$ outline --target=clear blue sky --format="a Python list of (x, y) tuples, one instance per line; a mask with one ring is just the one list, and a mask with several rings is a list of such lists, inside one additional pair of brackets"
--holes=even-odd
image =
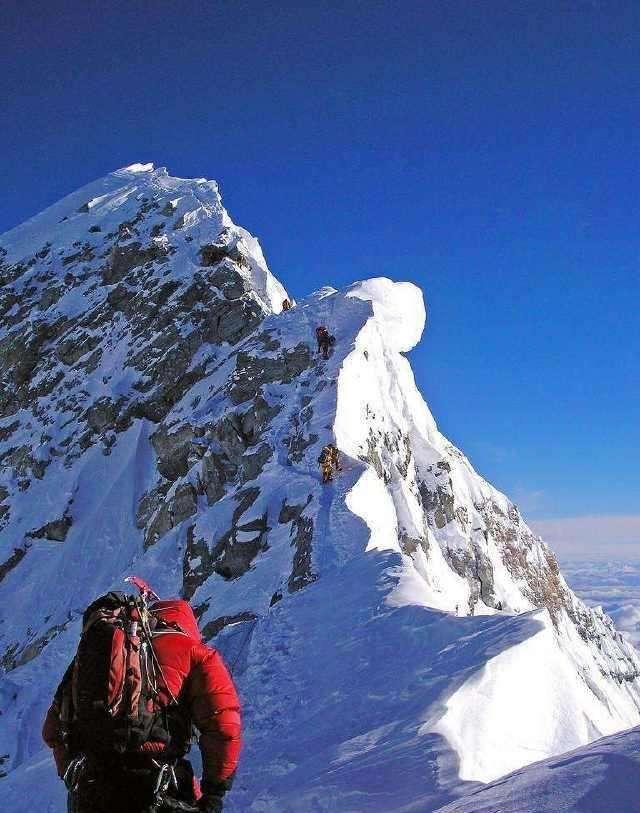
[(640, 4), (635, 0), (431, 0), (420, 2), (169, 2), (68, 0), (50, 5), (10, 0), (2, 6), (0, 172), (2, 179), (1, 232), (74, 189), (118, 167), (139, 161), (166, 165), (173, 175), (217, 178), (232, 218), (259, 236), (272, 269), (298, 299), (322, 284), (342, 285), (362, 277), (380, 275), (413, 280), (423, 287), (431, 313), (428, 331), (412, 358), (417, 379), (443, 431), (465, 450), (480, 471), (516, 499), (529, 517), (549, 518), (623, 514), (640, 521), (640, 317), (640, 203), (638, 127), (640, 120)]

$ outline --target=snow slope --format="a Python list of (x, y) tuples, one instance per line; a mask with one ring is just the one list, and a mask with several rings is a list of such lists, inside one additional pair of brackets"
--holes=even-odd
[(537, 813), (631, 813), (636, 813), (640, 808), (640, 729), (636, 728), (598, 741), (590, 745), (555, 758), (536, 763), (477, 791), (452, 804), (440, 809), (437, 813)]
[[(3, 238), (0, 363), (5, 396), (0, 400), (0, 712), (1, 791), (15, 813), (31, 809), (26, 789), (36, 787), (41, 810), (59, 810), (64, 796), (39, 739), (39, 725), (53, 690), (76, 647), (81, 612), (90, 599), (137, 572), (163, 595), (181, 593), (193, 602), (205, 637), (219, 647), (234, 671), (245, 705), (246, 740), (243, 765), (226, 809), (256, 813), (436, 810), (484, 781), (640, 722), (640, 660), (602, 612), (585, 607), (569, 590), (548, 547), (532, 534), (515, 506), (475, 472), (467, 459), (440, 434), (403, 355), (420, 340), (426, 317), (421, 292), (413, 285), (378, 279), (357, 283), (342, 292), (324, 287), (287, 312), (279, 313), (284, 290), (268, 270), (257, 241), (229, 220), (213, 182), (176, 180), (148, 165), (133, 165), (73, 194)], [(328, 487), (320, 483), (317, 458), (322, 446), (333, 439), (342, 453), (343, 471)], [(338, 340), (327, 362), (315, 353), (314, 328), (325, 323)]]

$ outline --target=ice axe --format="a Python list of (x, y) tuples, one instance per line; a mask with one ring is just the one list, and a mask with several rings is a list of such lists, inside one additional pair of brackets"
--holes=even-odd
[(129, 576), (124, 579), (124, 581), (133, 585), (138, 589), (141, 597), (146, 600), (149, 599), (159, 602), (160, 598), (144, 580), (136, 576)]

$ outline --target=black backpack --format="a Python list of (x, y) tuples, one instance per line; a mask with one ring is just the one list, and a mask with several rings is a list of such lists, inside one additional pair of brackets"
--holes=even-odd
[(159, 687), (167, 686), (152, 645), (153, 633), (158, 624), (143, 599), (118, 592), (110, 592), (93, 602), (84, 613), (82, 632), (76, 655), (63, 680), (61, 703), (61, 720), (67, 733), (69, 750), (72, 754), (85, 753), (101, 754), (135, 752), (149, 741), (161, 743), (178, 757), (188, 750), (191, 731), (190, 721), (175, 697), (168, 706), (159, 704)]

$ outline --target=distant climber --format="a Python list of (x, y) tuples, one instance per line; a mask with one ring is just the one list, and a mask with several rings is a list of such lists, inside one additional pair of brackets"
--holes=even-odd
[[(142, 595), (138, 597), (112, 592), (94, 601), (85, 612), (79, 647), (58, 688), (43, 727), (43, 739), (53, 750), (58, 773), (68, 787), (70, 813), (152, 813), (175, 810), (221, 813), (224, 793), (230, 788), (236, 770), (240, 748), (241, 726), (239, 700), (231, 677), (217, 651), (203, 643), (192, 608), (183, 600), (160, 601), (140, 580), (134, 580)], [(193, 725), (198, 730), (203, 773), (201, 784), (194, 777), (191, 765), (185, 758), (190, 746)]]
[(288, 311), (292, 309), (292, 302), (287, 298), (283, 300), (282, 305), (282, 311)]
[(318, 459), (322, 476), (322, 482), (327, 483), (332, 481), (335, 472), (342, 470), (340, 459), (339, 451), (334, 444), (328, 444), (324, 446)]
[(335, 336), (330, 335), (328, 329), (323, 325), (316, 327), (316, 336), (318, 348), (318, 353), (322, 352), (324, 359), (328, 359), (330, 349), (335, 343)]

